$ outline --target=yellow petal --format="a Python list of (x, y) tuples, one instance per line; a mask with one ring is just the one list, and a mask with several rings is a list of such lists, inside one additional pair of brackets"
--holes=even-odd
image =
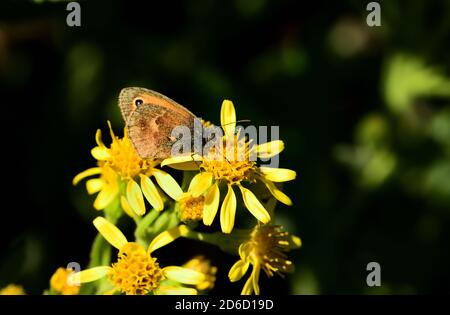
[(201, 156), (196, 154), (192, 155), (191, 154), (187, 155), (183, 155), (172, 157), (166, 159), (161, 162), (161, 167), (166, 166), (166, 165), (178, 170), (198, 170), (199, 168), (199, 164), (202, 160)]
[(107, 160), (110, 156), (109, 150), (105, 147), (101, 147), (97, 146), (98, 147), (94, 147), (91, 151), (91, 155), (96, 159), (100, 161), (102, 161)]
[(111, 269), (111, 267), (107, 266), (99, 266), (101, 267), (96, 267), (88, 269), (75, 273), (72, 274), (68, 276), (68, 282), (71, 283), (85, 283), (94, 281), (99, 279), (105, 276)]
[(127, 200), (124, 196), (121, 196), (120, 198), (121, 206), (125, 213), (129, 216), (133, 218), (135, 215), (134, 211), (132, 209)]
[(148, 252), (151, 253), (156, 250), (170, 243), (175, 240), (179, 237), (189, 232), (189, 230), (185, 225), (181, 225), (176, 227), (175, 227), (165, 231), (161, 233), (153, 239), (148, 248)]
[(113, 185), (106, 185), (100, 192), (97, 196), (94, 202), (94, 207), (96, 210), (100, 210), (104, 209), (115, 199), (119, 192), (119, 190), (117, 186)]
[(281, 140), (277, 140), (258, 145), (257, 148), (258, 157), (263, 158), (270, 158), (280, 153), (284, 150), (284, 142)]
[(95, 168), (90, 168), (76, 175), (73, 180), (73, 185), (77, 185), (79, 181), (80, 181), (85, 178), (91, 176), (101, 174), (101, 168), (97, 167), (93, 167)]
[(99, 192), (103, 188), (105, 183), (104, 182), (102, 179), (98, 178), (94, 178), (86, 181), (86, 188), (89, 195)]
[(233, 230), (235, 218), (236, 208), (236, 197), (234, 193), (233, 189), (231, 185), (228, 185), (228, 191), (226, 196), (222, 204), (221, 209), (220, 218), (221, 228), (223, 233), (229, 233)]
[(200, 172), (192, 178), (188, 191), (192, 193), (193, 197), (197, 197), (204, 193), (207, 189), (211, 186), (213, 178), (213, 174), (209, 172)]
[(170, 196), (172, 199), (177, 200), (180, 198), (183, 193), (182, 189), (180, 187), (173, 177), (169, 174), (163, 171), (157, 169), (153, 169), (153, 174), (158, 184), (166, 194)]
[(108, 221), (102, 217), (98, 217), (93, 220), (94, 225), (100, 233), (111, 245), (120, 250), (124, 245), (128, 243), (127, 239), (121, 231), (113, 224)]
[(197, 290), (192, 288), (173, 286), (169, 286), (161, 285), (156, 289), (155, 293), (158, 295), (197, 295)]
[(222, 127), (224, 130), (226, 135), (233, 135), (235, 131), (236, 127), (236, 114), (235, 109), (233, 103), (229, 100), (224, 100), (222, 104), (221, 111), (221, 123)]
[(264, 183), (271, 193), (276, 199), (284, 204), (291, 206), (293, 204), (290, 198), (275, 186), (272, 181), (263, 180)]
[[(108, 119), (107, 122), (109, 128), (110, 134), (110, 138), (111, 136), (112, 141), (115, 141), (116, 138), (114, 132), (112, 128), (111, 122)], [(126, 128), (125, 129), (126, 131)]]
[(253, 272), (252, 272), (251, 276), (248, 278), (241, 292), (241, 295), (251, 295), (253, 292), (253, 284), (252, 280)]
[(293, 249), (301, 247), (302, 243), (300, 238), (294, 235), (291, 235), (289, 242), (290, 246), (289, 244), (290, 249)]
[(259, 286), (258, 282), (259, 282), (260, 269), (261, 270), (259, 263), (258, 263), (253, 266), (252, 277), (253, 289), (256, 295), (259, 295), (260, 293)]
[(268, 180), (275, 182), (283, 182), (292, 180), (296, 178), (296, 172), (292, 170), (283, 168), (282, 168), (260, 167), (259, 170), (263, 173), (265, 178)]
[(219, 205), (220, 193), (217, 182), (211, 188), (206, 196), (204, 204), (203, 215), (203, 223), (209, 227), (212, 223), (217, 213)]
[(240, 280), (245, 274), (247, 271), (249, 267), (249, 262), (247, 262), (243, 260), (239, 260), (232, 266), (229, 272), (228, 276), (231, 282), (235, 282)]
[(187, 268), (176, 266), (170, 266), (163, 268), (163, 272), (166, 277), (171, 280), (179, 282), (184, 284), (195, 285), (200, 283), (205, 280), (205, 276), (203, 273)]
[(105, 148), (105, 146), (102, 140), (102, 134), (100, 129), (99, 128), (96, 132), (95, 139), (98, 146), (102, 148)]
[(149, 177), (141, 174), (140, 176), (141, 180), (141, 185), (142, 191), (145, 197), (155, 210), (159, 211), (163, 210), (164, 206), (164, 203), (156, 187)]
[(268, 223), (271, 219), (269, 214), (267, 211), (257, 198), (250, 190), (239, 185), (246, 208), (260, 221), (264, 223)]
[(142, 192), (138, 184), (132, 179), (131, 178), (128, 182), (127, 187), (127, 199), (129, 204), (133, 210), (137, 215), (141, 216), (146, 213), (145, 212), (145, 205), (143, 197)]

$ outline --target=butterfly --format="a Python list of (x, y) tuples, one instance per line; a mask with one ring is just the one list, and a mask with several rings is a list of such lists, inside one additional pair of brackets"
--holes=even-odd
[(183, 106), (171, 99), (155, 91), (139, 87), (129, 87), (121, 90), (119, 97), (119, 105), (122, 116), (125, 122), (129, 137), (139, 156), (143, 159), (164, 159), (171, 156), (173, 144), (180, 139), (171, 135), (174, 128), (178, 126), (184, 126), (188, 128), (191, 133), (193, 140), (198, 132), (201, 138), (201, 128), (195, 128), (196, 122), (200, 121), (195, 115)]

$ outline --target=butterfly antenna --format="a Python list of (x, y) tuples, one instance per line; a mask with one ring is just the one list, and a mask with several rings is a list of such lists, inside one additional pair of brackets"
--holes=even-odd
[(245, 119), (243, 120), (238, 120), (234, 122), (226, 123), (228, 124), (221, 125), (222, 127), (225, 126), (232, 124), (244, 122), (248, 123), (252, 121), (249, 119)]

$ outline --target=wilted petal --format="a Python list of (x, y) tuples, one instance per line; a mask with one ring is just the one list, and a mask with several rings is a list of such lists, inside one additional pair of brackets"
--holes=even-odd
[(268, 223), (271, 219), (269, 214), (264, 207), (257, 198), (250, 190), (239, 185), (245, 205), (255, 218), (264, 223)]
[(217, 213), (219, 205), (220, 195), (220, 193), (217, 182), (209, 189), (208, 195), (207, 193), (204, 204), (203, 215), (203, 223), (209, 227), (212, 223)]
[(235, 218), (236, 208), (236, 197), (234, 193), (233, 189), (231, 185), (228, 185), (228, 191), (226, 196), (222, 204), (221, 209), (220, 218), (221, 228), (223, 233), (229, 233), (233, 230)]
[(182, 189), (180, 187), (173, 177), (169, 174), (163, 171), (157, 169), (153, 169), (153, 174), (158, 184), (166, 194), (170, 196), (172, 199), (177, 200), (180, 198), (183, 193)]

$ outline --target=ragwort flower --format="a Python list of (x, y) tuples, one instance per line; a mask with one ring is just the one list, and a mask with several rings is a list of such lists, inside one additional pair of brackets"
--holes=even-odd
[(103, 237), (113, 246), (119, 250), (118, 256), (118, 260), (110, 266), (101, 266), (88, 269), (79, 272), (72, 275), (72, 281), (78, 281), (81, 283), (91, 282), (107, 276), (114, 287), (113, 292), (117, 291), (130, 295), (145, 295), (151, 293), (159, 295), (162, 294), (197, 294), (196, 289), (180, 286), (166, 285), (162, 282), (166, 279), (175, 281), (182, 284), (192, 285), (196, 285), (203, 282), (205, 277), (202, 273), (186, 268), (175, 266), (161, 267), (155, 258), (151, 256), (152, 252), (166, 245), (180, 236), (187, 226), (180, 226), (163, 232), (153, 239), (147, 250), (140, 244), (133, 242), (128, 242), (126, 238), (120, 230), (114, 225), (102, 217), (97, 217), (94, 221), (94, 225)]
[(283, 273), (290, 273), (294, 271), (294, 264), (288, 259), (285, 253), (292, 249), (298, 248), (302, 245), (300, 238), (282, 230), (281, 226), (265, 225), (257, 225), (250, 234), (250, 239), (240, 245), (239, 250), (240, 260), (233, 265), (229, 272), (229, 278), (231, 282), (235, 282), (241, 279), (246, 273), (251, 264), (253, 269), (242, 290), (241, 294), (248, 295), (254, 293), (258, 295), (260, 292), (258, 285), (261, 268), (269, 278), (276, 273), (283, 277)]
[(280, 153), (284, 148), (284, 144), (281, 140), (277, 140), (262, 144), (254, 145), (236, 132), (236, 115), (234, 106), (231, 101), (225, 100), (222, 105), (221, 112), (221, 124), (224, 131), (223, 145), (219, 145), (219, 150), (215, 145), (201, 156), (182, 155), (165, 159), (160, 165), (168, 165), (175, 168), (182, 168), (189, 164), (194, 159), (201, 171), (191, 181), (191, 191), (194, 198), (205, 194), (203, 217), (203, 224), (211, 225), (218, 211), (220, 196), (219, 184), (224, 183), (227, 187), (227, 192), (222, 204), (220, 212), (220, 220), (222, 232), (229, 233), (233, 230), (237, 203), (234, 187), (238, 187), (246, 207), (256, 219), (263, 223), (268, 223), (271, 219), (268, 212), (252, 191), (241, 184), (246, 183), (252, 184), (258, 181), (262, 181), (274, 197), (279, 201), (287, 205), (292, 205), (291, 199), (276, 187), (274, 183), (295, 180), (296, 172), (289, 169), (265, 167), (259, 167), (251, 157), (255, 155), (260, 158), (270, 158)]
[[(96, 175), (100, 175), (100, 177), (89, 179), (86, 183), (86, 187), (89, 194), (98, 193), (93, 207), (98, 210), (105, 209), (119, 194), (123, 210), (132, 216), (131, 210), (138, 215), (143, 215), (145, 212), (144, 195), (152, 207), (159, 211), (164, 208), (164, 204), (163, 199), (154, 183), (151, 179), (152, 176), (164, 192), (172, 198), (177, 199), (182, 194), (182, 190), (172, 176), (156, 167), (159, 163), (158, 161), (141, 159), (135, 150), (128, 136), (125, 128), (124, 135), (121, 139), (114, 135), (111, 125), (108, 121), (112, 142), (109, 148), (102, 142), (101, 135), (101, 130), (97, 130), (96, 137), (97, 146), (92, 149), (91, 153), (97, 161), (97, 167), (88, 169), (78, 174), (73, 180), (74, 185), (85, 178)], [(124, 183), (126, 190), (125, 196), (120, 194), (120, 183)]]
[(211, 262), (202, 255), (197, 255), (184, 264), (183, 267), (194, 270), (200, 272), (205, 275), (204, 281), (203, 281), (196, 285), (196, 289), (200, 292), (211, 290), (214, 286), (216, 279), (217, 267), (211, 265)]

